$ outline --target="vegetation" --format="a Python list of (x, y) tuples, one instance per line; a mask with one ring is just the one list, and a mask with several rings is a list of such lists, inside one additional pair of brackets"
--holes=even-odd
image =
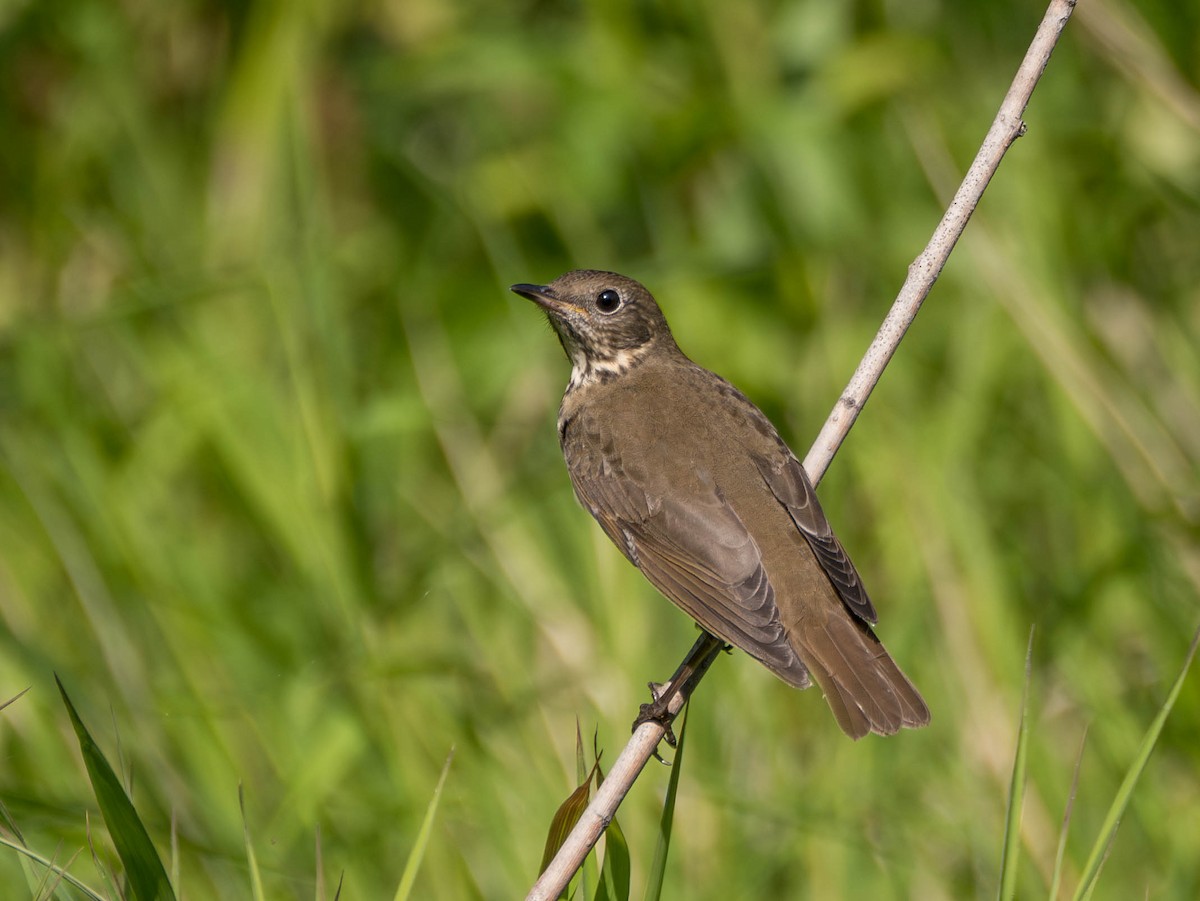
[[(581, 267), (618, 269), (648, 284), (662, 302), (683, 348), (759, 401), (803, 456), (971, 158), (1044, 10), (1037, 2), (479, 3), (439, 0), (370, 3), (16, 0), (0, 5), (0, 699), (31, 691), (0, 711), (0, 829), (113, 898), (88, 849), (120, 873), (54, 673), (126, 787), (180, 897), (333, 897), (391, 898), (423, 838), (413, 898), (519, 897), (533, 880), (553, 812), (576, 784), (575, 717), (613, 759), (651, 679), (665, 679), (695, 637), (690, 623), (645, 583), (575, 504), (553, 435), (567, 365), (537, 311), (505, 289)], [(1200, 615), (1200, 8), (1157, 0), (1086, 0), (1070, 24), (1026, 115), (1030, 132), (1014, 146), (919, 319), (821, 486), (823, 503), (881, 610), (880, 635), (934, 710), (930, 728), (892, 738), (847, 742), (816, 692), (795, 693), (739, 653), (718, 661), (693, 700), (664, 891), (665, 898), (983, 898), (998, 893), (1030, 629), (1035, 626), (1023, 762), (1026, 777), (1010, 896), (1045, 897), (1054, 878), (1061, 820), (1079, 769), (1060, 877), (1064, 897), (1075, 890), (1122, 783), (1180, 671)], [(1200, 691), (1187, 678), (1112, 842), (1097, 897), (1200, 897), (1194, 818), (1200, 802)], [(652, 764), (620, 812), (636, 896), (648, 878), (669, 771)], [(0, 886), (37, 892), (45, 870), (0, 847)], [(450, 750), (455, 749), (431, 826), (423, 825)]]

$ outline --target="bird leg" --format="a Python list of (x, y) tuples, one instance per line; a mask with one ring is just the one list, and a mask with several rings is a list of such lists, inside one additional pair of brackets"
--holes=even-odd
[[(633, 725), (634, 732), (644, 723), (652, 722), (664, 727), (664, 738), (670, 747), (676, 747), (676, 739), (671, 727), (674, 720), (702, 677), (721, 650), (729, 649), (724, 641), (704, 630), (667, 684), (649, 682), (652, 699), (651, 703), (641, 705), (640, 712)], [(663, 762), (656, 749), (655, 757)]]

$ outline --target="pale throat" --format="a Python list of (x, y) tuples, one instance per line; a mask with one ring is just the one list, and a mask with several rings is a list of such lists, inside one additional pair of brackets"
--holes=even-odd
[(570, 354), (572, 365), (572, 371), (567, 390), (568, 395), (575, 390), (598, 382), (602, 383), (624, 374), (637, 365), (650, 349), (650, 342), (637, 347), (621, 349), (609, 356), (600, 359), (590, 358), (578, 347), (572, 347)]

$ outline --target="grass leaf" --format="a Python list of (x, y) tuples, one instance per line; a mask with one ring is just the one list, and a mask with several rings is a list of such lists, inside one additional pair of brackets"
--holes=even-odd
[(676, 749), (660, 822), (659, 837), (651, 867), (644, 897), (647, 901), (656, 901), (660, 898), (665, 877), (665, 869), (672, 831), (675, 805), (685, 746), (688, 706), (685, 706)]
[(238, 790), (238, 797), (243, 827), (243, 839), (247, 862), (251, 878), (252, 890), (252, 897), (257, 901), (264, 901), (265, 897), (261, 876), (250, 835), (244, 802), (244, 790), (243, 785), (239, 783)]
[[(67, 882), (92, 901), (106, 901), (103, 895), (99, 894), (71, 875), (62, 867), (30, 849), (22, 844), (10, 840), (4, 836), (0, 834), (0, 845), (12, 849), (28, 860), (38, 865), (61, 880)], [(41, 893), (34, 896), (41, 897)]]
[(454, 748), (452, 747), (447, 757), (427, 808), (414, 846), (410, 852), (395, 896), (395, 901), (405, 901), (409, 898), (428, 844), (439, 803), (454, 755)]
[(0, 704), (0, 712), (10, 705), (14, 703), (30, 691), (30, 687), (27, 687), (16, 694), (7, 700)]
[(586, 777), (559, 807), (554, 814), (548, 833), (539, 873), (543, 872), (558, 852), (566, 838), (579, 820), (589, 801), (592, 773), (589, 772)]
[(91, 784), (110, 836), (125, 869), (126, 878), (137, 901), (158, 901), (175, 897), (164, 867), (145, 828), (114, 771), (79, 717), (61, 682), (56, 675), (55, 679), (75, 731)]
[[(585, 898), (589, 897), (588, 886), (599, 883), (599, 869), (597, 863), (597, 852), (594, 847), (585, 857), (583, 862), (568, 884), (567, 897), (572, 898), (578, 897)], [(577, 779), (580, 783), (590, 779), (598, 772), (600, 753), (597, 746), (598, 734), (594, 729), (592, 765), (589, 767), (582, 739), (581, 727), (577, 716), (576, 719), (576, 757)]]
[(1180, 671), (1167, 697), (1144, 737), (1140, 747), (1109, 809), (1100, 833), (1093, 846), (1074, 898), (1079, 901), (1090, 896), (1128, 804), (1181, 690), (1200, 643), (1200, 628), (1194, 636)]
[(1084, 750), (1086, 744), (1087, 732), (1086, 727), (1080, 741), (1079, 751), (1076, 758), (1071, 787), (1064, 813), (1058, 845), (1056, 851), (1055, 864), (1048, 897), (1052, 901), (1057, 901), (1061, 883), (1063, 866), (1069, 827), (1075, 799), (1077, 794)]
[(1031, 627), (1027, 649), (1023, 691), (1019, 719), (1018, 737), (1009, 792), (1004, 839), (1001, 861), (1001, 876), (999, 888), (999, 898), (1006, 901), (1015, 897), (1017, 876), (1020, 854), (1020, 829), (1023, 806), (1029, 733), (1028, 717), (1034, 632)]

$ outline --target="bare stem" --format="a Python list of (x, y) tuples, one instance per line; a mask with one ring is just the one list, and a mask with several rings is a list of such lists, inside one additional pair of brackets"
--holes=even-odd
[[(936, 280), (1008, 148), (1026, 131), (1022, 117), (1033, 91), (1074, 8), (1076, 0), (1052, 0), (1021, 65), (974, 160), (926, 248), (909, 267), (907, 278), (875, 337), (805, 459), (804, 466), (813, 484), (819, 483)], [(613, 817), (619, 805), (664, 736), (667, 727), (654, 721), (639, 725), (572, 832), (527, 896), (527, 901), (549, 901), (559, 896)], [(723, 645), (705, 632), (684, 663), (702, 655), (695, 672), (680, 686), (668, 708), (670, 718), (676, 716)]]
[(1075, 6), (1075, 0), (1052, 0), (1020, 67), (974, 160), (926, 247), (909, 267), (907, 278), (875, 337), (805, 459), (804, 466), (814, 486), (820, 481), (942, 270), (1006, 151), (1026, 130), (1022, 117), (1034, 89)]

